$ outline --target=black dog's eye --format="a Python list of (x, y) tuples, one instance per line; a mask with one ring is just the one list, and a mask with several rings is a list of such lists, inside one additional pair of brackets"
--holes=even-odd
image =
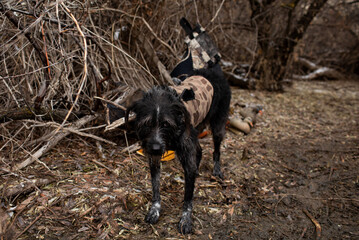
[(170, 124), (167, 122), (162, 122), (161, 125), (161, 127), (166, 128), (170, 127)]

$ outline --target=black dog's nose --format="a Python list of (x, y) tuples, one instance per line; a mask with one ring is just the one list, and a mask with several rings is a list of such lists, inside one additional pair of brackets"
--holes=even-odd
[(157, 151), (161, 149), (161, 148), (160, 144), (155, 143), (153, 144), (152, 145), (152, 149), (153, 151)]
[(156, 142), (151, 142), (153, 143), (148, 143), (146, 147), (146, 151), (151, 155), (162, 155), (164, 150), (164, 145), (163, 147), (160, 143)]

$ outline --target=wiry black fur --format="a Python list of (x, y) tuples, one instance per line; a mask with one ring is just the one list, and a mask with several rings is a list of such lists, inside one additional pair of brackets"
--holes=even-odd
[(195, 181), (202, 155), (202, 150), (197, 137), (199, 131), (202, 131), (206, 124), (209, 124), (212, 131), (214, 144), (214, 154), (213, 152), (214, 166), (213, 175), (223, 178), (220, 166), (220, 145), (223, 139), (225, 132), (225, 125), (227, 120), (231, 94), (229, 86), (223, 75), (222, 71), (219, 65), (215, 65), (213, 68), (195, 71), (194, 75), (201, 75), (210, 81), (214, 89), (214, 94), (211, 107), (204, 121), (195, 128), (190, 124), (190, 116), (177, 93), (172, 89), (166, 86), (158, 86), (153, 88), (144, 94), (143, 98), (136, 102), (128, 108), (126, 115), (127, 122), (129, 112), (132, 111), (136, 113), (135, 126), (137, 135), (148, 158), (151, 173), (153, 193), (152, 201), (152, 205), (145, 219), (148, 222), (152, 224), (157, 222), (160, 214), (160, 161), (161, 155), (167, 150), (174, 150), (184, 170), (185, 180), (185, 192), (183, 210), (182, 216), (179, 223), (179, 231), (185, 234), (191, 232), (192, 228), (192, 203)]

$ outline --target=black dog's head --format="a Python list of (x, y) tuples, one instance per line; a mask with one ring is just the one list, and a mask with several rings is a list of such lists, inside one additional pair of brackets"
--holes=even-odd
[(190, 118), (188, 113), (180, 98), (173, 89), (171, 89), (166, 86), (159, 87), (155, 87), (143, 94), (142, 98), (136, 101), (130, 106), (128, 108), (126, 112), (126, 121), (128, 121), (128, 116), (131, 110), (136, 114), (135, 122), (134, 126), (138, 137), (142, 143), (142, 147), (148, 155), (153, 155), (160, 156), (167, 150), (176, 148), (176, 143), (181, 136), (185, 133), (189, 133), (190, 125)]

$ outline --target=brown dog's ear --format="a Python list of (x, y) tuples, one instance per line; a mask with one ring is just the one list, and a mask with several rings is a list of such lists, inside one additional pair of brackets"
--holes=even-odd
[(129, 123), (128, 125), (129, 119), (129, 115), (131, 111), (132, 111), (135, 106), (137, 101), (141, 99), (142, 99), (143, 95), (144, 95), (144, 91), (140, 89), (138, 89), (133, 92), (133, 93), (128, 96), (125, 102), (126, 111), (125, 114), (125, 125), (128, 130), (129, 127)]

